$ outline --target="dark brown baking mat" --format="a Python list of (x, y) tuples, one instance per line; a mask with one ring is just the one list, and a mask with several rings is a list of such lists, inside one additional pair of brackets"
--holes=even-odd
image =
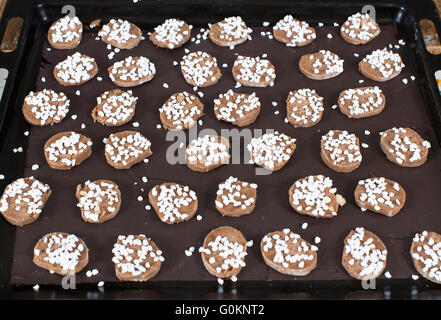
[[(17, 229), (14, 252), (11, 282), (15, 284), (59, 284), (62, 278), (32, 264), (33, 246), (42, 235), (55, 231), (75, 233), (85, 241), (90, 250), (90, 263), (76, 278), (76, 282), (116, 281), (111, 251), (117, 235), (143, 233), (152, 238), (164, 252), (165, 260), (159, 274), (150, 281), (216, 281), (203, 267), (198, 249), (207, 233), (217, 226), (228, 225), (238, 228), (248, 240), (254, 240), (254, 246), (248, 249), (247, 265), (238, 276), (238, 280), (338, 280), (351, 279), (341, 265), (343, 239), (352, 228), (362, 226), (377, 234), (387, 246), (389, 252), (386, 270), (395, 278), (409, 278), (415, 273), (409, 253), (410, 245), (414, 233), (425, 229), (440, 232), (441, 176), (440, 150), (416, 82), (409, 80), (414, 71), (407, 60), (404, 48), (396, 49), (404, 59), (405, 69), (397, 78), (385, 83), (376, 83), (363, 77), (358, 71), (358, 62), (370, 51), (398, 43), (398, 31), (394, 25), (381, 25), (382, 33), (366, 46), (352, 46), (340, 38), (339, 27), (317, 27), (317, 38), (312, 45), (301, 48), (289, 48), (278, 42), (261, 36), (260, 32), (272, 29), (262, 27), (254, 28), (253, 39), (232, 49), (215, 46), (209, 39), (197, 45), (191, 42), (173, 51), (156, 48), (146, 39), (137, 48), (127, 51), (122, 50), (110, 61), (107, 56), (110, 52), (102, 41), (96, 40), (96, 33), (86, 33), (79, 47), (73, 50), (47, 50), (48, 44), (43, 47), (45, 62), (40, 69), (36, 90), (47, 88), (64, 91), (70, 98), (72, 106), (68, 118), (53, 127), (32, 127), (29, 138), (25, 176), (33, 175), (52, 186), (53, 192), (40, 218), (33, 224)], [(240, 87), (237, 91), (247, 93), (255, 92), (261, 98), (262, 108), (259, 117), (249, 128), (275, 129), (297, 138), (297, 148), (292, 158), (282, 170), (268, 176), (255, 176), (255, 166), (242, 164), (223, 166), (209, 173), (194, 173), (184, 165), (169, 165), (165, 159), (166, 149), (173, 143), (165, 141), (166, 131), (155, 126), (160, 123), (158, 108), (175, 92), (193, 90), (183, 79), (179, 66), (173, 66), (173, 61), (179, 62), (186, 47), (191, 51), (204, 50), (216, 57), (223, 74), (218, 84), (199, 90), (204, 93), (205, 115), (198, 129), (211, 128), (217, 130), (235, 127), (216, 119), (212, 110), (214, 98), (235, 86), (230, 70), (237, 54), (253, 56), (265, 54), (275, 66), (277, 75), (274, 87), (262, 88)], [(93, 122), (90, 113), (100, 93), (116, 87), (108, 78), (107, 67), (130, 55), (145, 55), (155, 63), (158, 73), (152, 81), (132, 89), (139, 98), (133, 122), (140, 122), (140, 128), (134, 128), (131, 123), (118, 128), (109, 128)], [(288, 227), (313, 244), (315, 236), (320, 236), (317, 267), (310, 275), (301, 278), (282, 275), (267, 267), (260, 254), (259, 243), (266, 233)], [(288, 202), (288, 189), (296, 179), (313, 174), (323, 174), (332, 178), (338, 190), (347, 200), (347, 204), (340, 209), (337, 217), (325, 220), (302, 216), (293, 211)], [(159, 221), (153, 210), (146, 211), (147, 195), (151, 187), (166, 180), (188, 185), (198, 193), (201, 222), (195, 219), (175, 225), (167, 225)], [(84, 223), (76, 206), (75, 187), (86, 179), (110, 178), (118, 184), (122, 192), (122, 208), (115, 219), (100, 225)], [(361, 211), (355, 204), (353, 194), (357, 181), (373, 174), (396, 180), (405, 188), (407, 195), (406, 203), (401, 213), (392, 218)], [(418, 168), (402, 168), (388, 161), (379, 146), (379, 132), (394, 126), (411, 126), (432, 143), (427, 164)], [(360, 168), (351, 174), (335, 173), (324, 165), (320, 158), (320, 137), (330, 129), (345, 129), (356, 134), (370, 148), (362, 149), (363, 159)], [(45, 141), (54, 134), (66, 130), (75, 130), (93, 138), (93, 155), (78, 167), (66, 172), (50, 169), (45, 161), (42, 148)], [(129, 170), (116, 170), (105, 162), (103, 139), (111, 133), (129, 129), (139, 130), (151, 140), (153, 153), (148, 163), (142, 163)], [(222, 217), (215, 208), (214, 202), (218, 183), (231, 175), (258, 184), (257, 206), (252, 214), (239, 218)], [(337, 98), (342, 89), (379, 84), (386, 96), (386, 108), (379, 116), (363, 119), (349, 119), (331, 106), (337, 104)], [(290, 90), (310, 87), (324, 97), (325, 111), (320, 123), (310, 128), (295, 128), (283, 121), (286, 116), (285, 100)], [(61, 87), (54, 79), (52, 73), (55, 64), (76, 51), (95, 57), (98, 63), (101, 82), (95, 78), (84, 85), (73, 87)], [(345, 60), (343, 74), (331, 80), (317, 81), (308, 79), (298, 71), (299, 56), (321, 49), (332, 50)], [(98, 276), (86, 278), (85, 270), (99, 269)], [(183, 252), (191, 246), (196, 247), (195, 253), (189, 257)], [(41, 167), (36, 171), (30, 170), (34, 163)], [(307, 230), (302, 230), (301, 224), (308, 222)], [(150, 180), (146, 183), (141, 182), (142, 175)], [(76, 121), (70, 118), (73, 114), (79, 115)], [(137, 199), (140, 194), (144, 199), (141, 203)], [(405, 77), (409, 82), (406, 86), (402, 81)], [(364, 130), (368, 130), (372, 133), (366, 136)], [(83, 122), (87, 128), (80, 129)], [(272, 101), (279, 103), (275, 108)]]

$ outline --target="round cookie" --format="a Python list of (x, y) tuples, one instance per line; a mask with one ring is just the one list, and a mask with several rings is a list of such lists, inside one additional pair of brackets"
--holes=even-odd
[(92, 140), (84, 135), (71, 131), (66, 131), (54, 135), (48, 139), (44, 146), (44, 152), (47, 163), (51, 168), (61, 170), (68, 170), (79, 165), (91, 155), (92, 151)]
[(405, 66), (402, 62), (400, 55), (398, 53), (394, 53), (386, 48), (382, 49), (378, 49), (369, 54), (359, 62), (359, 70), (361, 74), (370, 79), (381, 82), (387, 81), (392, 79), (399, 75)]
[(57, 64), (53, 71), (54, 76), (58, 83), (64, 86), (69, 86), (80, 85), (90, 80), (95, 77), (98, 72), (98, 67), (95, 59), (86, 55), (76, 52)]
[(310, 54), (303, 55), (300, 59), (299, 64), (299, 68), (301, 72), (307, 77), (314, 80), (324, 80), (336, 77), (342, 73), (344, 69), (343, 68), (344, 60), (334, 53), (330, 51), (326, 50), (320, 50), (320, 51)]
[(36, 244), (33, 251), (33, 263), (40, 267), (63, 276), (68, 275), (72, 275), (80, 272), (89, 263), (89, 251), (84, 241), (73, 234), (58, 232), (55, 232), (44, 235)]
[(372, 87), (361, 87), (352, 89), (348, 89), (341, 92), (338, 99), (338, 104), (340, 111), (344, 114), (349, 118), (361, 118), (370, 117), (381, 113), (384, 109), (386, 101), (385, 97), (381, 89), (377, 85)]
[(234, 79), (242, 85), (246, 86), (255, 87), (262, 87), (273, 86), (276, 77), (276, 73), (274, 65), (267, 59), (263, 59), (259, 57), (251, 57), (243, 56), (239, 55), (235, 61), (233, 65), (232, 72)]
[(255, 164), (268, 170), (277, 171), (283, 168), (292, 156), (296, 148), (296, 139), (276, 131), (273, 133), (267, 133), (257, 138), (252, 138), (250, 142), (247, 146), (247, 149), (250, 153), (251, 158), (249, 162), (251, 164)]
[(242, 233), (238, 230), (232, 227), (224, 226), (213, 230), (205, 237), (203, 245), (199, 250), (204, 265), (207, 271), (212, 275), (218, 278), (229, 278), (236, 277), (245, 265), (245, 257), (247, 254), (247, 242)]
[(37, 92), (31, 92), (25, 97), (22, 109), (23, 115), (26, 121), (31, 124), (40, 126), (51, 125), (61, 122), (66, 116), (69, 111), (70, 101), (64, 93), (60, 92), (58, 93), (51, 89), (44, 89)]
[(340, 32), (343, 39), (348, 42), (355, 45), (365, 44), (369, 42), (379, 35), (381, 31), (379, 25), (367, 14), (363, 14), (358, 12), (348, 17), (341, 27)]
[(420, 233), (416, 233), (413, 239), (410, 252), (414, 265), (419, 274), (428, 280), (434, 283), (441, 284), (441, 235), (435, 232), (424, 231)]
[(152, 80), (156, 73), (156, 69), (154, 64), (148, 58), (141, 56), (135, 57), (129, 56), (123, 60), (116, 62), (111, 66), (108, 69), (110, 79), (117, 85), (123, 87), (132, 87), (137, 86)]
[(94, 223), (101, 223), (113, 219), (119, 212), (121, 205), (121, 193), (117, 184), (109, 180), (100, 179), (100, 180), (93, 181), (87, 180), (84, 185), (78, 184), (76, 190), (76, 197), (78, 200), (77, 207), (80, 208), (82, 217), (85, 222)]
[(216, 209), (224, 216), (238, 217), (249, 214), (254, 210), (257, 198), (257, 184), (253, 183), (243, 182), (234, 177), (230, 176), (228, 179), (219, 184), (219, 185), (215, 202)]
[(387, 254), (387, 250), (384, 244), (378, 236), (362, 227), (357, 227), (348, 234), (344, 241), (344, 246), (342, 258), (342, 265), (351, 277), (360, 280), (371, 280), (379, 277), (386, 267)]
[(49, 43), (53, 48), (58, 49), (72, 49), (77, 47), (80, 43), (82, 39), (83, 30), (83, 26), (81, 22), (77, 16), (71, 18), (68, 14), (67, 16), (59, 19), (52, 24), (48, 31), (47, 39)]
[(122, 281), (129, 281), (140, 282), (149, 280), (157, 274), (160, 270), (162, 262), (165, 260), (161, 251), (151, 239), (142, 234), (137, 235), (119, 235), (117, 241), (114, 245), (112, 250), (113, 256), (112, 261), (115, 266), (115, 273), (117, 278)]
[(203, 137), (199, 137), (196, 139), (192, 140), (186, 149), (186, 163), (189, 169), (199, 172), (208, 172), (224, 164), (228, 164), (230, 157), (229, 151), (230, 145), (229, 140), (221, 136), (206, 135)]
[(359, 139), (354, 134), (350, 134), (346, 131), (338, 130), (330, 130), (326, 135), (322, 136), (321, 143), (321, 157), (324, 163), (331, 169), (337, 172), (350, 173), (360, 166), (362, 159), (362, 155), (360, 150)]
[(106, 139), (105, 146), (105, 156), (108, 164), (117, 169), (128, 169), (147, 158), (152, 154), (151, 147), (151, 142), (144, 136), (140, 133), (135, 131), (122, 131), (111, 135)]
[(287, 108), (287, 118), (290, 123), (295, 127), (310, 127), (316, 124), (321, 120), (323, 113), (324, 109), (323, 104), (323, 98), (317, 94), (315, 90), (311, 89), (298, 89), (300, 90), (291, 91), (288, 96), (286, 100)]
[(134, 115), (138, 98), (134, 96), (132, 90), (124, 91), (118, 89), (114, 89), (109, 91), (106, 91), (97, 98), (97, 104), (91, 113), (91, 115), (95, 122), (108, 126), (120, 126), (130, 122)]
[(236, 125), (240, 127), (247, 126), (255, 121), (260, 112), (261, 104), (259, 99), (255, 93), (250, 94), (236, 93), (230, 90), (226, 93), (220, 94), (218, 98), (214, 100), (214, 112), (217, 119), (223, 121)]
[(192, 26), (188, 24), (181, 20), (172, 18), (170, 19), (166, 19), (162, 24), (157, 26), (154, 31), (150, 36), (150, 41), (155, 45), (162, 48), (173, 49), (180, 47), (184, 44), (190, 39), (191, 35)]
[(287, 228), (280, 231), (276, 231), (266, 234), (263, 238), (260, 245), (261, 253), (264, 260), (267, 265), (280, 273), (293, 276), (303, 276), (307, 275), (316, 268), (317, 262), (317, 254), (318, 248), (304, 240), (297, 234), (296, 234)]
[(314, 28), (310, 27), (308, 23), (304, 21), (300, 21), (296, 19), (291, 15), (286, 15), (283, 19), (279, 20), (273, 28), (273, 35), (275, 39), (283, 43), (290, 47), (298, 47), (305, 46), (313, 42), (316, 37), (316, 33)]
[(233, 17), (228, 17), (223, 20), (216, 23), (211, 26), (208, 34), (211, 41), (217, 45), (222, 47), (233, 46), (240, 44), (244, 42), (248, 39), (250, 39), (250, 34), (252, 33), (252, 29), (247, 27), (245, 23), (240, 16), (231, 16)]
[(427, 161), (428, 153), (431, 144), (427, 141), (422, 139), (420, 135), (415, 131), (409, 128), (398, 128), (394, 127), (385, 131), (385, 132), (380, 133), (380, 147), (385, 154), (388, 160), (400, 166), (407, 167), (417, 167), (422, 165)]
[(406, 198), (406, 194), (401, 185), (394, 181), (381, 177), (375, 177), (359, 181), (354, 193), (355, 202), (360, 208), (369, 210), (390, 217), (396, 215), (403, 208)]
[(199, 51), (187, 54), (183, 57), (180, 63), (181, 67), (181, 71), (186, 82), (191, 85), (197, 87), (205, 87), (210, 86), (218, 82), (222, 75), (222, 74), (217, 64), (216, 58), (205, 52)]
[(9, 223), (18, 226), (23, 226), (31, 223), (37, 220), (41, 213), (48, 199), (52, 192), (49, 185), (45, 184), (38, 180), (32, 177), (28, 177), (15, 180), (6, 187), (0, 199), (0, 212)]
[(204, 104), (195, 96), (185, 91), (183, 92), (175, 93), (169, 98), (159, 110), (160, 114), (160, 119), (163, 127), (169, 130), (176, 130), (187, 129), (193, 126), (199, 118), (204, 115)]
[(131, 49), (137, 46), (141, 40), (142, 34), (141, 30), (134, 24), (127, 21), (127, 20), (116, 19), (111, 19), (108, 24), (103, 25), (101, 29), (98, 33), (98, 35), (104, 43), (109, 44), (114, 47), (121, 49)]

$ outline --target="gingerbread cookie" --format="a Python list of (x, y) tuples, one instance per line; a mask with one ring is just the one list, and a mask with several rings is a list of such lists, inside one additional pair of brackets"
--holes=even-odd
[(275, 39), (285, 44), (290, 47), (298, 47), (305, 46), (313, 42), (316, 37), (316, 33), (314, 28), (310, 27), (308, 23), (304, 21), (300, 21), (296, 19), (291, 15), (286, 15), (284, 18), (277, 22), (277, 23), (273, 28), (273, 35)]
[(159, 272), (162, 263), (165, 260), (161, 251), (151, 239), (142, 234), (137, 235), (119, 235), (117, 241), (114, 245), (112, 250), (113, 256), (112, 261), (115, 266), (115, 273), (117, 278), (122, 281), (133, 281), (140, 282), (149, 280)]
[(82, 39), (83, 29), (83, 25), (77, 16), (71, 17), (68, 15), (54, 22), (49, 29), (47, 37), (49, 43), (53, 48), (60, 49), (72, 49), (78, 46)]
[(58, 232), (54, 232), (45, 235), (38, 241), (34, 248), (33, 262), (38, 266), (60, 275), (72, 275), (80, 272), (89, 262), (89, 251), (84, 241), (73, 234)]
[(386, 101), (385, 97), (381, 89), (377, 85), (372, 87), (363, 87), (345, 90), (340, 93), (338, 100), (338, 104), (340, 111), (344, 114), (349, 118), (361, 118), (373, 116), (381, 113), (384, 109)]
[(28, 123), (41, 126), (48, 125), (52, 125), (61, 122), (66, 116), (69, 111), (70, 101), (64, 93), (60, 92), (58, 93), (51, 89), (44, 89), (37, 92), (31, 92), (25, 97), (23, 106), (22, 107), (23, 116)]
[(190, 220), (194, 215), (198, 208), (198, 201), (196, 193), (187, 186), (174, 183), (162, 183), (164, 184), (154, 186), (149, 193), (149, 200), (160, 220), (165, 223), (170, 224), (178, 223)]
[(205, 52), (198, 51), (187, 54), (183, 57), (180, 63), (181, 67), (181, 71), (184, 77), (185, 81), (189, 84), (193, 86), (200, 87), (206, 87), (215, 84), (221, 78), (222, 74), (217, 64), (216, 58)]
[(342, 265), (351, 277), (360, 280), (369, 280), (378, 278), (386, 267), (387, 250), (383, 242), (373, 233), (361, 227), (357, 227), (348, 234), (344, 241), (344, 246), (342, 258)]
[(268, 85), (273, 86), (276, 77), (276, 73), (274, 65), (267, 59), (263, 59), (259, 57), (251, 57), (243, 56), (239, 55), (235, 61), (232, 69), (232, 73), (235, 80), (241, 84), (245, 86), (258, 87), (267, 87)]
[(354, 45), (365, 44), (369, 42), (379, 35), (381, 31), (379, 25), (367, 14), (361, 14), (359, 12), (348, 17), (341, 27), (341, 35), (344, 40)]
[(223, 226), (213, 230), (205, 237), (203, 245), (199, 250), (204, 266), (210, 274), (218, 278), (229, 278), (236, 277), (244, 266), (246, 265), (245, 258), (247, 254), (247, 242), (242, 233), (237, 229), (227, 226)]
[(375, 177), (359, 181), (354, 193), (355, 201), (360, 208), (369, 210), (390, 217), (395, 215), (403, 208), (406, 198), (406, 194), (403, 188), (397, 182), (381, 177)]
[(86, 55), (76, 52), (57, 64), (53, 71), (54, 76), (58, 83), (64, 86), (69, 86), (80, 85), (90, 80), (95, 77), (98, 72), (98, 67), (95, 59)]
[(138, 98), (134, 96), (132, 90), (122, 91), (119, 89), (115, 89), (110, 91), (106, 91), (97, 98), (97, 104), (91, 113), (91, 115), (95, 122), (108, 126), (120, 126), (131, 121), (135, 113), (136, 105)]
[(428, 153), (431, 144), (427, 141), (422, 139), (420, 135), (415, 131), (409, 128), (398, 128), (394, 127), (381, 133), (380, 146), (383, 151), (386, 155), (387, 159), (400, 166), (407, 167), (417, 167), (422, 165), (427, 161)]
[(223, 121), (231, 123), (240, 127), (249, 125), (255, 121), (260, 112), (261, 104), (259, 99), (255, 93), (250, 94), (236, 93), (230, 90), (224, 94), (220, 94), (218, 98), (214, 100), (214, 112), (217, 119)]
[(291, 91), (288, 96), (286, 100), (287, 108), (287, 118), (290, 123), (295, 127), (310, 127), (316, 124), (321, 120), (323, 113), (324, 109), (323, 104), (323, 98), (317, 94), (315, 90), (309, 89), (298, 89), (300, 90)]
[(128, 169), (147, 158), (152, 154), (151, 147), (151, 142), (144, 136), (140, 133), (135, 131), (122, 131), (110, 135), (105, 142), (105, 156), (108, 164), (117, 169)]
[(116, 19), (111, 19), (108, 24), (103, 25), (101, 29), (98, 33), (98, 35), (104, 43), (109, 44), (114, 47), (121, 49), (131, 49), (137, 46), (141, 40), (142, 34), (141, 30), (134, 24), (127, 21), (127, 20)]
[(303, 276), (307, 275), (316, 268), (317, 262), (317, 254), (318, 248), (304, 240), (297, 234), (296, 234), (287, 228), (280, 231), (276, 231), (266, 234), (261, 241), (260, 247), (262, 256), (266, 264), (273, 269), (283, 274), (295, 276)]
[(154, 31), (150, 36), (150, 41), (155, 45), (162, 48), (173, 49), (180, 47), (190, 39), (191, 35), (192, 26), (188, 24), (181, 20), (171, 18), (173, 19), (166, 19), (162, 24), (157, 26)]
[(276, 171), (284, 167), (293, 154), (296, 148), (296, 139), (276, 131), (273, 133), (267, 133), (257, 138), (253, 138), (247, 146), (247, 148), (250, 153), (251, 158), (249, 164), (255, 164), (269, 170)]
[(310, 54), (303, 55), (300, 59), (299, 64), (299, 68), (302, 73), (309, 78), (315, 80), (324, 80), (329, 79), (335, 77), (339, 75), (343, 72), (343, 68), (344, 60), (340, 58), (337, 54), (327, 50), (320, 50), (320, 51)]
[(413, 239), (410, 252), (414, 265), (419, 274), (428, 280), (434, 283), (441, 284), (441, 235), (435, 232), (424, 231), (420, 233), (416, 233)]
[(361, 73), (366, 77), (373, 80), (381, 82), (387, 81), (392, 79), (399, 75), (402, 70), (405, 66), (402, 62), (400, 55), (398, 53), (394, 53), (386, 48), (382, 49), (383, 50), (378, 49), (367, 55), (359, 64), (359, 69)]
[(187, 129), (194, 125), (198, 119), (204, 115), (204, 106), (197, 96), (184, 92), (175, 93), (167, 100), (161, 108), (159, 108), (161, 122), (164, 128), (171, 130), (176, 130)]
[(87, 180), (84, 185), (78, 184), (76, 190), (76, 197), (78, 201), (77, 205), (80, 209), (83, 220), (90, 223), (101, 223), (114, 218), (119, 212), (121, 205), (121, 193), (117, 184), (112, 181), (102, 179), (94, 181)]
[(362, 155), (360, 150), (359, 139), (353, 134), (348, 133), (347, 131), (337, 130), (330, 130), (326, 135), (322, 136), (321, 143), (321, 157), (324, 163), (331, 169), (337, 172), (341, 172), (348, 173), (353, 171), (360, 166), (362, 159)]
[(208, 172), (224, 164), (228, 164), (230, 157), (229, 151), (230, 145), (228, 139), (220, 136), (206, 135), (203, 137), (199, 137), (190, 142), (186, 149), (186, 164), (191, 170), (199, 172)]
[(253, 183), (243, 182), (234, 177), (230, 176), (228, 179), (219, 184), (217, 195), (215, 202), (216, 209), (224, 216), (238, 217), (249, 214), (254, 210), (256, 204), (257, 194), (257, 184)]
[(6, 187), (0, 200), (0, 212), (9, 223), (18, 226), (23, 226), (31, 223), (37, 220), (41, 213), (48, 199), (52, 192), (49, 185), (45, 184), (38, 180), (32, 177), (28, 177), (15, 180)]
[(79, 165), (91, 155), (92, 151), (92, 140), (84, 135), (71, 131), (67, 131), (56, 134), (49, 139), (47, 141), (44, 146), (44, 152), (47, 163), (51, 168), (61, 170), (68, 170)]
[(219, 46), (225, 47), (230, 46), (234, 46), (242, 43), (249, 39), (253, 29), (247, 27), (245, 23), (240, 16), (231, 16), (233, 17), (228, 17), (223, 20), (216, 23), (211, 26), (209, 32), (209, 37), (212, 42)]
[(156, 73), (156, 69), (154, 64), (148, 58), (141, 56), (135, 57), (129, 56), (123, 60), (116, 62), (110, 67), (108, 69), (110, 79), (117, 85), (123, 87), (132, 87), (137, 86), (152, 80)]

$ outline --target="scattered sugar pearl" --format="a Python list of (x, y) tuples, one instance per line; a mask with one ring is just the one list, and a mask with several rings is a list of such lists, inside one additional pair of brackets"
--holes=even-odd
[(327, 36), (328, 39), (332, 39), (333, 38), (332, 34), (328, 33)]
[(143, 182), (145, 183), (149, 182), (148, 181), (147, 177), (143, 176), (142, 179)]
[(354, 57), (359, 57), (359, 54), (358, 53), (354, 53)]
[(276, 101), (273, 101), (272, 104), (272, 106), (276, 107), (278, 104)]
[(39, 169), (39, 165), (37, 164), (33, 164), (32, 166), (32, 170), (35, 171)]
[(139, 127), (139, 122), (135, 122), (131, 125), (134, 127)]
[(202, 98), (204, 96), (203, 92), (199, 91), (197, 92), (200, 97)]
[(163, 87), (165, 88), (169, 88), (169, 85), (167, 83), (163, 83)]
[(86, 273), (86, 277), (90, 278), (91, 276), (92, 278), (92, 271), (90, 270), (89, 269)]
[(200, 119), (199, 121), (198, 119), (198, 123), (201, 127), (203, 125), (203, 121)]
[(414, 274), (412, 274), (412, 279), (414, 280), (418, 280), (419, 278), (419, 276)]
[(173, 66), (177, 66), (178, 64), (178, 62), (177, 61), (173, 61)]
[(308, 227), (308, 223), (306, 222), (304, 223), (303, 223), (301, 227), (302, 227), (303, 231), (304, 230)]
[(81, 129), (85, 129), (86, 127), (86, 126), (83, 122), (81, 125)]
[(335, 108), (336, 110), (338, 106), (336, 105), (332, 105), (331, 108), (335, 110)]
[(0, 174), (0, 180), (4, 180), (5, 178), (6, 177), (2, 174)]
[(201, 221), (202, 220), (202, 216), (201, 215), (197, 215), (196, 219), (198, 220), (196, 221)]
[(360, 145), (364, 148), (368, 148), (370, 146), (368, 144), (364, 143), (363, 143)]
[(98, 76), (97, 79), (97, 81), (102, 81), (102, 77)]
[(361, 79), (357, 82), (362, 83), (364, 83), (364, 81), (365, 80)]
[(103, 287), (104, 286), (104, 282), (103, 281), (99, 281), (101, 282), (98, 282), (98, 287)]
[(37, 284), (33, 286), (33, 290), (37, 292), (39, 291), (39, 287), (40, 288), (38, 284)]
[(252, 247), (254, 243), (253, 240), (249, 240), (248, 242), (247, 240), (246, 246), (248, 247)]
[(364, 133), (366, 135), (370, 135), (370, 131), (369, 130), (365, 130)]
[(338, 23), (334, 22), (333, 25), (334, 27), (338, 27), (340, 25)]
[(80, 90), (78, 90), (74, 93), (78, 96), (80, 96), (81, 93)]
[(145, 208), (147, 211), (151, 210), (151, 206), (150, 205), (146, 205)]
[(46, 78), (44, 77), (42, 77), (41, 80), (43, 83), (46, 82)]
[(162, 125), (161, 127), (161, 124), (157, 124), (156, 127), (157, 129), (161, 129)]
[(51, 51), (51, 48), (49, 47), (45, 50), (50, 51)]
[(271, 24), (270, 23), (266, 21), (261, 24), (265, 27), (267, 27)]
[(143, 160), (144, 163), (148, 163), (149, 161), (149, 159), (147, 158)]
[(389, 279), (392, 277), (392, 276), (389, 271), (386, 271), (385, 273), (385, 277)]
[(217, 282), (220, 283), (218, 284), (222, 286), (224, 284), (224, 280), (221, 278), (217, 278)]
[(17, 150), (17, 151), (21, 153), (22, 151), (23, 153), (23, 148), (22, 147), (18, 147)]
[(137, 200), (139, 201), (143, 201), (143, 197), (142, 196), (138, 196)]
[(415, 77), (415, 76), (411, 75), (413, 76), (410, 77), (413, 82), (416, 78)]
[(185, 250), (185, 255), (188, 256), (192, 256), (193, 253), (189, 250)]
[(408, 81), (407, 78), (403, 78), (405, 79), (402, 79), (403, 84), (407, 85)]
[(229, 66), (227, 65), (229, 64), (226, 63), (222, 64), (222, 66), (223, 68), (227, 68)]
[(280, 114), (279, 113), (279, 111), (277, 110), (273, 113), (276, 115)]
[(233, 282), (237, 282), (237, 278), (234, 274), (231, 278), (232, 283)]
[(318, 236), (316, 236), (314, 240), (315, 244), (319, 244), (321, 242), (321, 238)]
[(318, 24), (319, 27), (323, 27), (324, 25), (324, 23), (320, 22)]
[(71, 119), (76, 120), (78, 116), (75, 114), (71, 116)]
[(29, 131), (25, 131), (24, 134), (25, 136), (29, 136)]

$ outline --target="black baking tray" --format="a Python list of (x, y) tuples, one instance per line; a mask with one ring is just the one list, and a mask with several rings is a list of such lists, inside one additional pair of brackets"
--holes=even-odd
[[(0, 173), (7, 173), (5, 180), (0, 181), (1, 190), (14, 179), (23, 176), (26, 152), (15, 155), (14, 161), (10, 161), (10, 151), (18, 145), (26, 149), (27, 140), (23, 133), (29, 125), (13, 111), (20, 109), (24, 97), (34, 85), (42, 57), (42, 47), (49, 24), (61, 16), (61, 10), (64, 5), (73, 5), (82, 21), (87, 22), (99, 18), (105, 21), (116, 16), (136, 23), (144, 30), (151, 29), (169, 16), (181, 17), (195, 26), (206, 26), (208, 21), (219, 20), (226, 16), (241, 15), (250, 27), (269, 21), (272, 25), (287, 12), (293, 12), (297, 18), (313, 23), (319, 21), (329, 25), (335, 22), (341, 23), (351, 14), (359, 10), (367, 3), (350, 1), (315, 1), (301, 2), (284, 0), (278, 1), (150, 1), (144, 0), (138, 3), (127, 1), (53, 1), (35, 2), (23, 0), (14, 0), (7, 3), (0, 25), (0, 34), (4, 33), (7, 21), (17, 15), (24, 18), (23, 30), (20, 36), (17, 50), (11, 53), (0, 53), (0, 66), (9, 69), (9, 75), (0, 106)], [(346, 299), (437, 299), (441, 298), (441, 288), (426, 281), (400, 280), (377, 280), (376, 290), (362, 290), (359, 281), (296, 281), (295, 286), (286, 282), (242, 282), (236, 286), (229, 284), (220, 289), (214, 281), (209, 283), (148, 283), (142, 286), (126, 284), (108, 286), (104, 289), (99, 289), (94, 285), (79, 285), (76, 291), (65, 291), (55, 286), (42, 287), (39, 292), (33, 292), (29, 286), (9, 286), (15, 228), (1, 220), (0, 225), (0, 239), (2, 246), (0, 257), (0, 298), (34, 298), (38, 299), (71, 298), (106, 299), (110, 298), (227, 299), (308, 299), (312, 298), (325, 299), (329, 298)], [(438, 14), (432, 0), (419, 1), (379, 1), (369, 2), (376, 7), (377, 20), (380, 24), (395, 23), (406, 42), (408, 57), (415, 66), (417, 81), (431, 119), (435, 134), (441, 143), (441, 98), (433, 75), (436, 70), (441, 69), (441, 59), (427, 53), (418, 25), (419, 20), (425, 18), (432, 20), (439, 32), (441, 28)]]

